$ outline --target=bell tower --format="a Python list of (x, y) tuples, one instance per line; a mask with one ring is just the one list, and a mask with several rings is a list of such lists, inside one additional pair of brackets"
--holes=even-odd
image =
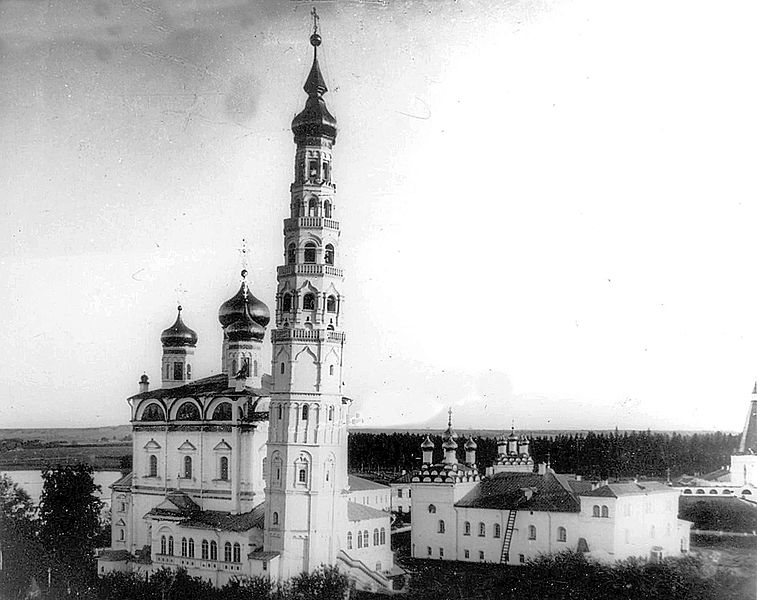
[(304, 86), (307, 97), (304, 109), (291, 122), (295, 145), (294, 180), (290, 188), (290, 215), (284, 221), (283, 265), (278, 267), (275, 315), (275, 328), (272, 332), (272, 378), (266, 480), (265, 550), (280, 552), (281, 577), (287, 578), (325, 564), (333, 564), (346, 534), (347, 512), (347, 407), (342, 396), (342, 369), (345, 338), (342, 318), (344, 303), (339, 242), (340, 228), (335, 198), (336, 186), (332, 177), (332, 152), (337, 132), (335, 119), (328, 110), (323, 98), (327, 88), (319, 66), (317, 52), (322, 40), (318, 32), (318, 16), (313, 9), (314, 29), (309, 41), (313, 47), (313, 63)]

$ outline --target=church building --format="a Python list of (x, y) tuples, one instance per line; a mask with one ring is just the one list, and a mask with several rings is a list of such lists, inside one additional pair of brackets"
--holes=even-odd
[(343, 275), (340, 265), (340, 226), (332, 166), (337, 126), (322, 97), (328, 91), (316, 55), (322, 41), (317, 25), (310, 41), (315, 56), (304, 87), (307, 97), (304, 109), (293, 119), (295, 178), (290, 188), (290, 216), (284, 220), (283, 263), (276, 271), (278, 284), (273, 313), (271, 373), (263, 373), (262, 348), (272, 312), (253, 292), (244, 269), (238, 291), (219, 308), (218, 320), (223, 333), (219, 374), (198, 378), (193, 361), (199, 336), (185, 323), (181, 305), (174, 323), (161, 334), (163, 350), (160, 387), (152, 390), (147, 376), (143, 374), (137, 394), (130, 397), (133, 449), (133, 471), (112, 486), (112, 546), (98, 555), (98, 570), (152, 572), (161, 568), (181, 568), (220, 587), (235, 577), (263, 575), (280, 581), (325, 565), (338, 565), (361, 589), (392, 591), (394, 577), (403, 572), (394, 566), (390, 543), (390, 513), (365, 503), (365, 483), (347, 474), (347, 430), (349, 402), (342, 390), (345, 341)]

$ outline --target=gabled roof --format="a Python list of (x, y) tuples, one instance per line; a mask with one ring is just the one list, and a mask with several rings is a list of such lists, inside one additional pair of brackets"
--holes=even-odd
[(738, 452), (744, 454), (753, 453), (757, 453), (757, 399), (754, 398), (757, 393), (757, 384), (756, 382), (746, 421), (739, 444)]
[(354, 502), (348, 501), (347, 505), (348, 509), (348, 521), (358, 521), (375, 519), (380, 518), (387, 518), (391, 515), (388, 512), (376, 509), (369, 506)]
[(348, 475), (348, 483), (351, 491), (378, 490), (386, 490), (390, 488), (386, 485), (357, 476), (353, 475)]
[(505, 472), (496, 474), (480, 482), (454, 506), (458, 507), (479, 508), (502, 510), (524, 510), (562, 512), (580, 512), (580, 503), (575, 494), (568, 488), (550, 471), (546, 474)]
[[(233, 388), (228, 386), (228, 374), (217, 374), (211, 376), (195, 380), (184, 385), (171, 388), (163, 388), (140, 393), (130, 397), (129, 400), (141, 400), (151, 398), (155, 399), (170, 398), (220, 396), (269, 396), (269, 390), (264, 387), (258, 388), (247, 386), (240, 393)], [(266, 378), (262, 378), (262, 382), (267, 382)]]
[(111, 484), (110, 488), (117, 491), (129, 491), (131, 488), (133, 477), (133, 472), (130, 472), (112, 484)]
[(412, 475), (410, 472), (406, 472), (403, 474), (398, 476), (391, 480), (390, 484), (409, 483), (412, 481)]
[(202, 511), (195, 514), (189, 519), (180, 523), (181, 527), (197, 529), (215, 530), (237, 532), (244, 532), (254, 528), (258, 528), (262, 529), (264, 525), (265, 503), (262, 503), (249, 512), (238, 514), (232, 514), (228, 512), (220, 511)]
[(163, 501), (149, 511), (144, 518), (160, 518), (164, 517), (175, 518), (187, 517), (200, 511), (200, 507), (187, 494), (177, 491), (169, 493)]
[(581, 493), (581, 496), (594, 497), (619, 497), (633, 495), (644, 495), (674, 491), (674, 489), (664, 484), (654, 481), (651, 481), (642, 483), (632, 482), (608, 483), (590, 491)]

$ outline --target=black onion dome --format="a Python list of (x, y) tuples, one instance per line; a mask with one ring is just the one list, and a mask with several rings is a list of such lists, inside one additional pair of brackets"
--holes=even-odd
[(327, 137), (335, 140), (337, 131), (335, 118), (328, 110), (322, 96), (328, 91), (318, 63), (316, 47), (320, 44), (320, 36), (312, 36), (311, 43), (314, 47), (314, 60), (304, 88), (308, 96), (305, 107), (292, 121), (292, 129), (296, 140), (306, 137)]
[(267, 306), (253, 295), (244, 280), (237, 293), (231, 298), (222, 304), (219, 310), (219, 321), (224, 328), (239, 320), (248, 313), (250, 317), (254, 322), (262, 327), (266, 327), (270, 321), (270, 312)]
[(230, 342), (248, 341), (255, 340), (262, 340), (265, 335), (265, 327), (256, 322), (247, 309), (245, 310), (243, 316), (226, 327), (226, 333)]
[(182, 306), (179, 306), (176, 321), (171, 327), (163, 331), (161, 335), (161, 342), (164, 347), (173, 346), (185, 346), (192, 347), (196, 346), (198, 339), (197, 333), (185, 325), (181, 317)]

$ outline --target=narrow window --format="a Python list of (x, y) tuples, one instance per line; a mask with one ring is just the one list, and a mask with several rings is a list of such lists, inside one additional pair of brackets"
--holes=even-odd
[(251, 373), (250, 364), (250, 358), (248, 357), (243, 357), (242, 360), (242, 364), (241, 371), (243, 375), (249, 377)]
[(315, 310), (315, 295), (310, 293), (304, 295), (303, 300), (303, 310)]
[(187, 557), (188, 547), (187, 543), (187, 539), (183, 537), (181, 541), (181, 556), (183, 557)]
[(120, 541), (124, 541), (125, 539), (125, 532), (123, 529), (119, 529), (119, 539)]
[(282, 311), (285, 312), (291, 312), (292, 308), (292, 295), (288, 293), (287, 293), (283, 295), (282, 304)]
[(357, 547), (358, 549), (362, 548), (362, 537), (360, 532), (358, 530), (357, 535)]
[(326, 244), (325, 251), (324, 260), (325, 264), (332, 265), (334, 264), (334, 246), (330, 244)]
[(526, 563), (525, 562), (525, 555), (523, 554), (519, 554), (519, 562), (522, 564)]
[(445, 533), (445, 524), (444, 520), (439, 520), (438, 523), (438, 533), (443, 534)]
[(531, 540), (536, 540), (536, 527), (533, 525), (529, 525), (528, 530), (528, 539)]
[(327, 312), (334, 313), (336, 312), (336, 297), (332, 295), (331, 295), (327, 297), (326, 304), (326, 308)]
[(184, 478), (188, 479), (192, 479), (192, 458), (188, 456), (184, 456)]
[(280, 373), (283, 374), (285, 373), (285, 365), (282, 361), (280, 364)]
[(468, 536), (471, 535), (471, 526), (470, 522), (466, 521), (464, 524), (464, 535)]
[(363, 543), (364, 547), (368, 547), (369, 545), (369, 535), (368, 530), (364, 530), (363, 533)]
[(601, 508), (601, 516), (604, 518), (609, 518), (609, 509), (607, 505), (603, 505)]
[(308, 216), (313, 217), (318, 217), (318, 202), (315, 197), (310, 197), (308, 204)]
[(325, 162), (322, 162), (322, 170), (323, 180), (325, 181), (329, 181), (329, 163)]
[(162, 537), (161, 535), (160, 546), (160, 553), (164, 555), (165, 555), (167, 550), (166, 539), (165, 535), (163, 535)]
[(501, 534), (501, 527), (499, 523), (495, 523), (494, 526), (494, 538), (500, 538)]
[(434, 514), (436, 513), (436, 509), (435, 505), (431, 504), (428, 507), (428, 511), (430, 514)]
[(464, 552), (464, 557), (465, 559), (469, 559), (470, 557), (470, 553), (468, 549), (465, 549)]
[(566, 542), (567, 537), (567, 533), (565, 528), (563, 527), (558, 527), (557, 536), (558, 541), (561, 542)]
[(594, 505), (592, 509), (592, 516), (595, 517), (600, 517), (600, 509), (598, 505)]
[(174, 555), (174, 540), (172, 536), (169, 536), (168, 541), (168, 555)]
[(302, 406), (302, 411), (301, 416), (302, 420), (307, 420), (309, 416), (309, 405), (306, 404)]
[(209, 556), (209, 544), (207, 540), (203, 539), (201, 543), (201, 558), (207, 560)]
[(186, 366), (186, 379), (191, 379), (191, 366), (192, 365), (188, 364)]
[(479, 537), (485, 537), (486, 533), (486, 527), (484, 523), (482, 522), (480, 523), (479, 524)]
[(432, 556), (432, 549), (431, 547), (427, 547), (427, 554), (428, 556)]
[(353, 537), (352, 532), (348, 532), (347, 535), (347, 547), (348, 549), (352, 549), (353, 547)]
[(328, 420), (331, 421), (333, 420), (334, 412), (334, 408), (332, 405), (330, 408), (329, 406), (328, 416)]
[(279, 405), (277, 408), (277, 414), (278, 420), (282, 420), (283, 416), (283, 409), (282, 405)]
[(235, 357), (232, 361), (232, 374), (236, 375), (239, 371), (238, 366), (238, 362), (236, 358)]
[(397, 491), (397, 494), (398, 498), (402, 498), (403, 496), (403, 491), (400, 487)]
[(381, 572), (382, 570), (382, 564), (381, 562), (377, 562), (375, 568), (375, 569), (377, 572)]
[(183, 363), (179, 362), (174, 362), (173, 377), (174, 380), (181, 381), (183, 378)]
[(158, 466), (157, 456), (153, 455), (149, 455), (149, 477), (157, 477), (158, 473), (157, 474)]
[(210, 544), (210, 560), (217, 560), (218, 554), (217, 548), (217, 544), (215, 541), (211, 541)]
[(237, 563), (241, 562), (241, 547), (239, 543), (237, 542), (238, 543), (234, 543), (233, 550), (233, 562)]
[(296, 260), (296, 247), (295, 243), (290, 243), (287, 247), (287, 253), (286, 257), (287, 261), (287, 264), (295, 264)]
[(479, 551), (479, 559), (480, 561), (484, 561), (485, 559), (485, 555), (484, 551)]
[(443, 548), (440, 547), (439, 550), (439, 558), (442, 559), (444, 558), (444, 552)]
[(316, 246), (314, 242), (309, 242), (305, 244), (304, 253), (304, 263), (316, 263)]
[(373, 545), (375, 546), (379, 545), (379, 532), (378, 528), (375, 528), (373, 532)]
[(310, 181), (316, 181), (318, 174), (318, 160), (310, 160), (309, 163), (308, 173)]
[(279, 517), (278, 512), (274, 512), (272, 516), (272, 524), (274, 525), (278, 525), (279, 523)]
[(224, 561), (227, 562), (231, 562), (232, 556), (232, 547), (230, 542), (226, 542), (224, 545)]
[(188, 555), (190, 558), (194, 558), (195, 554), (195, 543), (193, 538), (189, 538), (188, 545)]
[(334, 365), (330, 365), (329, 368), (329, 375), (332, 376), (334, 375)]
[(380, 544), (385, 546), (386, 542), (386, 530), (383, 526), (380, 530)]
[(305, 469), (300, 469), (299, 472), (298, 477), (298, 481), (301, 483), (306, 483), (307, 477), (307, 473)]
[(220, 458), (220, 479), (225, 481), (229, 479), (229, 464), (228, 457), (224, 456)]
[(325, 217), (330, 219), (332, 216), (332, 205), (330, 201), (326, 200), (324, 203), (324, 215)]

